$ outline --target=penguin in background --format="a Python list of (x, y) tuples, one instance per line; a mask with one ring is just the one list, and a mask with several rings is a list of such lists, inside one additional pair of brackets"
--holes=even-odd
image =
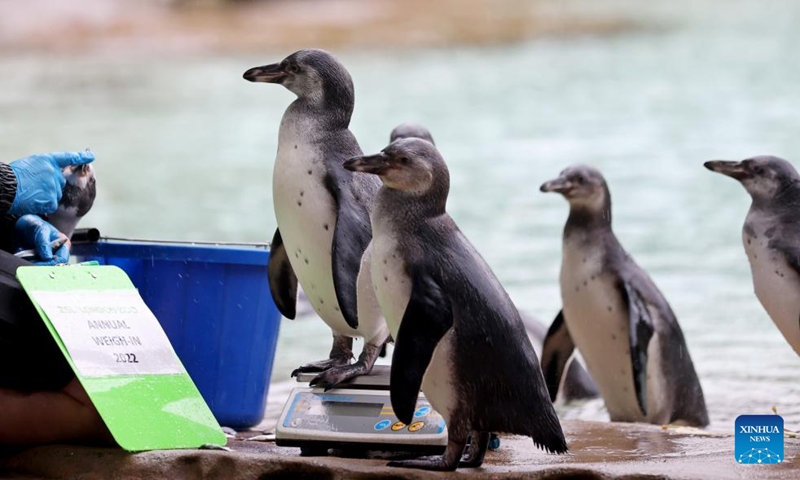
[[(593, 399), (600, 396), (598, 388), (591, 376), (577, 358), (573, 356), (565, 367), (565, 372), (558, 388), (557, 395), (565, 403), (576, 401)], [(529, 338), (538, 356), (542, 358), (542, 349), (549, 328), (538, 319), (520, 310), (520, 316)]]
[(709, 161), (704, 164), (707, 169), (738, 180), (753, 199), (743, 227), (742, 238), (751, 269), (755, 293), (760, 302), (793, 350), (800, 356), (800, 177), (792, 164), (781, 158), (773, 156), (759, 156), (739, 161)]
[(622, 247), (611, 228), (611, 195), (605, 180), (599, 170), (586, 166), (574, 166), (566, 169), (557, 178), (544, 183), (539, 190), (559, 193), (567, 199), (570, 209), (563, 236), (563, 255), (560, 278), (563, 307), (548, 331), (543, 348), (542, 367), (553, 401), (566, 364), (575, 348), (579, 349), (594, 380), (598, 386), (612, 421), (664, 424), (674, 423), (703, 427), (709, 423), (702, 389), (677, 319), (666, 300), (645, 271), (640, 268)]
[[(531, 436), (535, 445), (556, 453), (567, 452), (567, 446), (558, 418), (550, 401), (534, 349), (528, 339), (516, 308), (492, 271), (445, 210), (449, 187), (449, 174), (446, 164), (433, 144), (416, 137), (394, 141), (379, 154), (353, 157), (344, 164), (348, 170), (376, 175), (383, 181), (372, 216), (373, 231), (371, 273), (379, 304), (395, 340), (390, 383), (392, 407), (401, 422), (411, 423), (419, 391), (423, 391), (433, 407), (445, 419), (448, 429), (448, 443), (443, 456), (391, 462), (391, 466), (452, 471), (459, 467), (476, 467), (482, 464), (491, 432), (503, 432)], [(519, 375), (519, 371), (531, 371), (531, 375)]]
[(400, 139), (409, 138), (417, 138), (425, 140), (435, 145), (433, 138), (429, 130), (421, 124), (406, 122), (395, 127), (390, 134), (390, 143)]
[[(292, 373), (319, 372), (310, 385), (329, 388), (347, 379), (370, 372), (389, 334), (371, 289), (358, 291), (357, 278), (363, 254), (371, 238), (370, 214), (380, 182), (373, 177), (354, 174), (342, 168), (343, 161), (362, 153), (357, 141), (349, 129), (355, 99), (353, 82), (348, 71), (332, 54), (322, 50), (309, 49), (295, 52), (278, 63), (248, 69), (243, 76), (247, 81), (280, 84), (298, 96), (285, 111), (280, 125), (278, 149), (273, 174), (273, 198), (278, 227), (272, 241), (268, 272), (271, 293), (278, 309), (286, 318), (294, 319), (296, 312), (298, 281), (315, 311), (333, 331), (333, 347), (327, 359), (301, 366)], [(358, 361), (351, 365), (353, 338), (365, 338), (365, 344)]]

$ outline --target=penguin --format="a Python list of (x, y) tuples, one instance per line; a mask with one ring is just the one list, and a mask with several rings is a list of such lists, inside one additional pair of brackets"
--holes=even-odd
[[(537, 358), (513, 303), (487, 264), (445, 210), (449, 187), (449, 174), (446, 164), (434, 145), (422, 139), (408, 138), (395, 141), (376, 155), (354, 157), (343, 165), (348, 170), (376, 175), (383, 181), (371, 218), (373, 230), (371, 273), (378, 301), (395, 341), (390, 376), (390, 396), (393, 409), (401, 423), (411, 423), (420, 389), (445, 420), (448, 428), (448, 443), (443, 456), (391, 462), (390, 466), (452, 471), (459, 467), (476, 467), (482, 464), (491, 432), (503, 432), (531, 436), (536, 445), (551, 452), (565, 453), (567, 446), (558, 418), (550, 401)], [(462, 459), (468, 439), (470, 447)]]
[[(599, 393), (596, 385), (581, 363), (575, 358), (571, 360), (559, 391), (562, 398), (566, 403), (573, 401), (586, 400), (598, 397)], [(540, 355), (542, 346), (547, 332), (547, 327), (536, 318), (521, 311), (520, 316), (529, 338), (537, 354)], [(390, 143), (403, 138), (418, 138), (426, 140), (435, 145), (432, 135), (426, 127), (416, 123), (406, 122), (395, 127), (390, 134)]]
[(68, 166), (62, 169), (66, 182), (56, 211), (42, 217), (70, 239), (71, 238), (80, 219), (87, 214), (92, 207), (96, 197), (96, 178), (94, 168), (90, 163), (82, 165)]
[(419, 138), (427, 141), (435, 145), (433, 138), (429, 130), (422, 125), (414, 123), (403, 123), (393, 129), (390, 135), (390, 143), (396, 140), (406, 138)]
[[(359, 290), (357, 280), (362, 258), (371, 238), (370, 215), (379, 186), (378, 179), (354, 174), (342, 168), (344, 160), (362, 153), (356, 139), (349, 129), (355, 99), (353, 82), (348, 71), (331, 53), (321, 50), (309, 49), (295, 52), (278, 63), (248, 69), (243, 76), (248, 81), (280, 84), (298, 96), (285, 111), (280, 125), (278, 149), (273, 172), (273, 200), (278, 227), (273, 237), (268, 270), (270, 289), (276, 306), (285, 317), (293, 319), (296, 314), (298, 283), (302, 286), (314, 310), (333, 331), (333, 347), (328, 358), (299, 367), (292, 372), (292, 376), (305, 372), (320, 372), (309, 384), (327, 389), (345, 380), (370, 372), (389, 334), (371, 288)], [(350, 364), (353, 338), (365, 338), (365, 345), (357, 362)]]
[(542, 366), (551, 398), (555, 399), (560, 378), (575, 347), (579, 349), (594, 380), (598, 386), (612, 421), (675, 424), (703, 427), (709, 423), (702, 389), (677, 320), (667, 301), (644, 270), (640, 268), (624, 249), (612, 231), (610, 192), (603, 176), (597, 169), (586, 166), (573, 166), (561, 172), (560, 176), (543, 184), (540, 191), (561, 193), (570, 203), (570, 213), (564, 229), (560, 283), (563, 308), (549, 329), (543, 347)]
[[(573, 356), (570, 360), (565, 373), (558, 390), (558, 395), (565, 403), (596, 398), (600, 395), (598, 388), (591, 376), (577, 358)], [(539, 319), (520, 310), (520, 317), (526, 330), (528, 337), (532, 344), (538, 356), (541, 357), (542, 349), (545, 339), (547, 335), (548, 329)]]
[(752, 197), (752, 203), (744, 223), (742, 234), (744, 248), (750, 263), (755, 293), (758, 299), (794, 351), (800, 356), (800, 208), (800, 176), (792, 164), (781, 158), (773, 156), (759, 156), (739, 161), (709, 161), (703, 165), (710, 170), (737, 179)]

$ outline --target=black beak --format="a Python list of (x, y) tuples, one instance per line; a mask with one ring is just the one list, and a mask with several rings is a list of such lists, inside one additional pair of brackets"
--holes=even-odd
[(243, 75), (244, 79), (252, 82), (281, 83), (287, 77), (287, 73), (283, 71), (279, 63), (252, 68), (246, 71)]
[(563, 177), (559, 177), (557, 178), (546, 182), (540, 186), (540, 192), (549, 192), (566, 193), (570, 191), (574, 186), (571, 181)]
[(389, 167), (389, 157), (382, 152), (377, 154), (366, 156), (353, 157), (344, 162), (343, 167), (348, 170), (355, 172), (369, 173), (379, 175), (386, 171)]
[(750, 175), (744, 166), (743, 162), (716, 160), (704, 162), (704, 165), (707, 169), (733, 178), (738, 180), (742, 180), (750, 177)]

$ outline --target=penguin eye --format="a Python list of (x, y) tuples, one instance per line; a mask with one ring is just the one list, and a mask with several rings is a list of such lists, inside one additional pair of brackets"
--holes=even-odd
[(291, 73), (296, 74), (300, 72), (300, 67), (296, 64), (290, 64), (288, 67), (288, 69)]
[(585, 180), (583, 176), (581, 175), (577, 175), (575, 179), (576, 181), (579, 185), (583, 185), (585, 182)]
[(764, 172), (763, 166), (757, 165), (752, 168), (753, 172), (757, 175), (762, 175)]
[(404, 165), (407, 165), (409, 162), (409, 158), (405, 157), (401, 157), (400, 159), (400, 163)]

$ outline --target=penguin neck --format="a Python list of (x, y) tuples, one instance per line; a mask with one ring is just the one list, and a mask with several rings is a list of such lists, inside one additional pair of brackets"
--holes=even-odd
[(319, 123), (328, 130), (347, 129), (350, 123), (354, 107), (354, 94), (352, 89), (340, 88), (325, 88), (321, 95), (307, 96), (299, 96), (289, 108), (294, 112)]
[(383, 186), (379, 191), (376, 200), (373, 218), (391, 218), (392, 223), (402, 226), (418, 224), (418, 222), (446, 215), (446, 196), (442, 199), (440, 195), (427, 194), (417, 195)]
[(610, 198), (607, 196), (600, 209), (582, 205), (575, 205), (571, 206), (569, 216), (564, 229), (564, 235), (565, 239), (576, 234), (584, 234), (604, 232), (612, 232), (611, 225), (612, 219)]
[(775, 212), (778, 216), (783, 216), (787, 215), (791, 217), (796, 216), (797, 207), (800, 205), (800, 182), (792, 181), (785, 184), (772, 196), (756, 195), (752, 195), (752, 199), (751, 210), (767, 212)]

